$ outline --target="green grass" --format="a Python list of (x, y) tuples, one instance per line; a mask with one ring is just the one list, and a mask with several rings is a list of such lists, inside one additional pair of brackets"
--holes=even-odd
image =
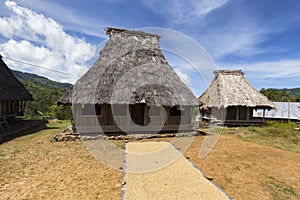
[(5, 155), (5, 154), (0, 148), (0, 157), (6, 156)]
[(273, 199), (276, 200), (286, 200), (298, 198), (296, 193), (292, 187), (290, 187), (283, 182), (276, 180), (274, 177), (268, 176), (266, 182), (265, 180), (262, 184), (263, 187), (271, 193)]
[(40, 140), (43, 140), (43, 138), (48, 138), (46, 139), (50, 141), (53, 137), (55, 135), (59, 133), (65, 128), (70, 125), (70, 121), (68, 120), (59, 120), (56, 122), (52, 123), (48, 123), (46, 128), (40, 131), (24, 136), (17, 138), (16, 142), (15, 142), (13, 147), (8, 151), (9, 150), (3, 148), (3, 146), (0, 146), (0, 158), (5, 156), (6, 155), (11, 155), (14, 157), (18, 156), (20, 153), (20, 155), (30, 149), (32, 145), (36, 145)]
[(70, 121), (68, 120), (58, 120), (57, 122), (51, 123), (46, 124), (46, 129), (39, 131), (33, 134), (31, 134), (24, 138), (22, 141), (23, 142), (28, 143), (26, 142), (31, 142), (31, 141), (40, 137), (44, 134), (45, 134), (45, 131), (43, 130), (53, 130), (50, 132), (55, 132), (55, 129), (58, 129), (65, 128), (70, 125)]
[(268, 122), (266, 126), (262, 127), (249, 126), (249, 127), (228, 128), (228, 127), (223, 128), (222, 134), (232, 134), (237, 135), (238, 138), (242, 140), (256, 143), (286, 150), (295, 152), (300, 154), (300, 132), (295, 130), (296, 124), (292, 123), (283, 124), (275, 122)]

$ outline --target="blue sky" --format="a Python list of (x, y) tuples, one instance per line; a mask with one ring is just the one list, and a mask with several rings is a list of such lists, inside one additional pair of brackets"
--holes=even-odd
[[(108, 38), (103, 30), (108, 26), (132, 29), (150, 30), (142, 27), (154, 27), (177, 31), (180, 37), (185, 36), (191, 43), (191, 49), (183, 50), (193, 55), (201, 50), (206, 57), (197, 56), (192, 57), (170, 53), (170, 44), (161, 40), (161, 45), (168, 60), (171, 65), (179, 75), (189, 86), (198, 97), (204, 91), (212, 77), (211, 69), (242, 69), (248, 81), (257, 89), (273, 87), (278, 88), (290, 88), (299, 87), (300, 73), (300, 1), (296, 0), (192, 0), (188, 1), (180, 0), (151, 0), (145, 1), (131, 0), (75, 0), (71, 1), (51, 0), (16, 0), (12, 1), (0, 0), (0, 51), (2, 55), (74, 75), (61, 74), (10, 61), (5, 59), (6, 63), (12, 68), (24, 71), (33, 72), (55, 80), (74, 83), (91, 65), (98, 56), (98, 52)], [(207, 71), (194, 69), (204, 59), (207, 64), (215, 63)], [(194, 42), (198, 44), (199, 51), (195, 51)]]

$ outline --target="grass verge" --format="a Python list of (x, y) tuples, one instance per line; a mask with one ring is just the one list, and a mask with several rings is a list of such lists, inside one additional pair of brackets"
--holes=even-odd
[(273, 199), (276, 200), (288, 200), (297, 199), (297, 195), (293, 188), (288, 186), (283, 182), (277, 180), (273, 177), (272, 176), (268, 176), (266, 182), (265, 180), (262, 184), (263, 187), (271, 193)]
[(298, 153), (300, 153), (300, 132), (293, 128), (296, 127), (296, 123), (291, 123), (283, 124), (276, 122), (268, 122), (266, 126), (262, 127), (248, 126), (250, 127), (240, 127), (234, 128), (224, 127), (222, 133), (225, 134), (232, 134), (236, 135), (240, 139), (246, 141), (253, 142), (258, 144), (270, 146)]

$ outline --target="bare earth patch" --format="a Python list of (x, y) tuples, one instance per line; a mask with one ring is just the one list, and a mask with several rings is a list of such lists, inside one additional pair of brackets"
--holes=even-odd
[[(114, 170), (108, 167), (97, 160), (87, 151), (80, 141), (51, 143), (50, 141), (54, 135), (62, 131), (68, 124), (66, 123), (58, 124), (50, 124), (49, 128), (31, 135), (24, 136), (0, 145), (0, 199), (120, 199), (122, 184), (122, 172), (118, 170)], [(199, 158), (199, 150), (204, 138), (203, 136), (197, 136), (184, 155), (189, 157), (202, 171), (212, 177), (216, 183), (220, 186), (235, 199), (300, 199), (300, 154), (265, 146), (239, 140), (234, 136), (221, 136), (217, 144), (211, 153), (204, 159)], [(124, 145), (124, 141), (111, 141), (122, 148)], [(156, 139), (153, 141), (170, 141), (174, 138), (167, 138), (165, 139)]]
[(33, 135), (24, 136), (3, 144), (0, 147), (2, 153), (0, 157), (0, 199), (120, 199), (122, 172), (113, 170), (98, 162), (83, 146), (80, 141), (66, 142), (60, 142), (50, 143), (51, 137), (63, 129), (53, 128), (55, 129), (48, 129)]
[(198, 159), (199, 146), (203, 142), (203, 137), (197, 137), (189, 149), (185, 154), (195, 163), (207, 174), (212, 177), (227, 192), (235, 199), (300, 199), (300, 154), (265, 146), (260, 145), (248, 142), (242, 141), (233, 136), (221, 136), (217, 144), (210, 154), (204, 159)]

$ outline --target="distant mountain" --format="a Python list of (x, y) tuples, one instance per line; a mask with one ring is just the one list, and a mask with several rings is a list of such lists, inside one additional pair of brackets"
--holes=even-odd
[[(300, 95), (300, 88), (293, 88), (291, 89), (287, 89), (288, 94), (292, 96), (296, 96)], [(283, 88), (282, 90), (284, 90)]]
[(26, 114), (29, 118), (33, 118), (41, 116), (41, 113), (45, 115), (57, 117), (61, 119), (67, 119), (69, 116), (69, 112), (65, 106), (61, 106), (57, 107), (56, 102), (64, 93), (68, 89), (74, 85), (67, 83), (62, 83), (50, 80), (49, 79), (35, 74), (20, 72), (21, 71), (12, 70), (17, 79), (21, 82), (33, 97), (33, 101), (27, 102), (26, 107)]
[(32, 82), (36, 84), (48, 87), (55, 87), (63, 89), (67, 89), (73, 86), (72, 84), (66, 83), (62, 83), (50, 80), (50, 79), (34, 74), (30, 73), (23, 72), (15, 70), (12, 70), (12, 71), (17, 78), (22, 82), (22, 80)]

